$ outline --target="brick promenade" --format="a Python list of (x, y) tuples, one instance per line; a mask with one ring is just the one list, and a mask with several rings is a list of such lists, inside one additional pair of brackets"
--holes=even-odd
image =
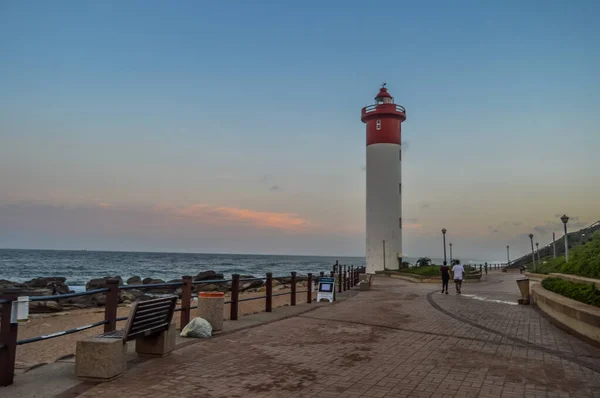
[(120, 379), (91, 388), (82, 397), (401, 397), (600, 397), (600, 351), (557, 329), (530, 307), (512, 305), (501, 301), (515, 302), (518, 297), (514, 274), (489, 273), (485, 282), (463, 284), (463, 296), (440, 294), (436, 285), (418, 284), (387, 278), (377, 278), (373, 291), (361, 293), (342, 302), (293, 318), (211, 339), (179, 350), (167, 357), (146, 362), (131, 369)]

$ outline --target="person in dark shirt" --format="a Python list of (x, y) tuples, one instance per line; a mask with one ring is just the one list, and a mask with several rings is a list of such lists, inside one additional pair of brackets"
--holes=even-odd
[(448, 294), (448, 284), (450, 277), (449, 271), (450, 271), (446, 261), (444, 261), (442, 267), (440, 267), (441, 274), (442, 278), (442, 293), (444, 293)]

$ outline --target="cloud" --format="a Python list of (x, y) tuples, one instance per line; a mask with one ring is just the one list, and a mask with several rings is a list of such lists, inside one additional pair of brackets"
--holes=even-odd
[(111, 205), (109, 203), (105, 202), (101, 202), (97, 204), (99, 205), (97, 206), (105, 208), (111, 207)]
[(419, 205), (419, 206), (421, 209), (425, 209), (430, 207), (430, 204), (427, 202), (421, 202)]
[[(558, 220), (549, 220), (544, 222), (544, 224), (534, 226), (533, 229), (536, 232), (543, 235), (553, 232), (562, 231), (564, 227), (562, 221)], [(570, 217), (567, 225), (570, 231), (588, 226), (589, 223), (582, 221), (580, 221), (580, 217), (574, 216)]]
[(366, 165), (360, 165), (361, 172), (362, 171), (366, 171)]
[(219, 225), (228, 224), (240, 224), (247, 225), (259, 228), (267, 228), (292, 231), (300, 231), (305, 230), (312, 224), (307, 220), (293, 213), (270, 212), (256, 211), (242, 208), (213, 206), (205, 204), (195, 204), (190, 206), (161, 209), (162, 211), (180, 216), (191, 217), (195, 218), (203, 222)]
[(416, 218), (405, 218), (404, 221), (406, 221), (408, 223), (417, 223), (418, 219)]
[(275, 191), (280, 189), (279, 185), (274, 183), (274, 179), (272, 175), (270, 174), (264, 174), (260, 179), (260, 184), (264, 184), (268, 183), (270, 186), (268, 189), (271, 191)]
[(405, 141), (401, 142), (401, 147), (403, 152), (406, 153), (409, 147), (409, 143), (408, 141)]
[(364, 241), (364, 225), (355, 225), (350, 221), (333, 224), (329, 222), (318, 223), (293, 212), (259, 211), (249, 208), (201, 203), (184, 206), (176, 206), (171, 204), (143, 205), (130, 205), (114, 204), (109, 207), (99, 207), (97, 203), (56, 205), (51, 203), (0, 203), (0, 247), (75, 249), (85, 248), (99, 250), (180, 251), (226, 253), (316, 254), (354, 253), (360, 256)]

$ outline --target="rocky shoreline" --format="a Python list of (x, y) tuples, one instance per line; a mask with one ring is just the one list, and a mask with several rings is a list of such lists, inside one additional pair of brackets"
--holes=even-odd
[[(161, 279), (147, 278), (143, 279), (139, 276), (130, 277), (125, 281), (119, 276), (109, 276), (102, 278), (92, 279), (85, 284), (85, 291), (106, 288), (108, 279), (117, 279), (120, 286), (139, 286), (140, 289), (119, 290), (119, 304), (129, 304), (135, 301), (148, 299), (161, 294), (176, 294), (181, 297), (182, 287), (153, 287), (143, 288), (144, 285), (157, 284), (168, 282), (181, 282), (181, 279), (166, 281)], [(0, 280), (0, 294), (10, 291), (15, 292), (21, 296), (52, 296), (70, 293), (74, 293), (66, 283), (66, 277), (40, 277), (22, 283), (5, 280)], [(91, 295), (81, 296), (58, 300), (38, 301), (29, 302), (29, 313), (51, 313), (77, 309), (100, 307), (105, 306), (105, 293), (99, 293)], [(231, 292), (231, 281), (220, 283), (211, 283), (207, 281), (223, 280), (223, 274), (211, 270), (199, 272), (193, 279), (192, 294), (202, 291)], [(263, 279), (248, 281), (240, 281), (239, 292), (255, 292), (265, 290), (265, 283)], [(291, 276), (283, 278), (273, 278), (273, 289), (278, 290), (290, 288)], [(298, 288), (306, 288), (306, 280), (298, 281)], [(240, 279), (258, 278), (253, 275), (240, 275)], [(206, 280), (208, 283), (198, 283)]]

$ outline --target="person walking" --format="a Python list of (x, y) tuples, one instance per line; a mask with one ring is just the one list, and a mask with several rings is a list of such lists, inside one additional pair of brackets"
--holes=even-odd
[(463, 281), (464, 269), (463, 265), (458, 262), (453, 266), (452, 270), (457, 294), (461, 294), (462, 282)]
[(448, 285), (450, 277), (450, 269), (447, 265), (447, 261), (444, 261), (442, 267), (440, 267), (440, 270), (442, 278), (442, 293), (444, 293), (448, 294)]

